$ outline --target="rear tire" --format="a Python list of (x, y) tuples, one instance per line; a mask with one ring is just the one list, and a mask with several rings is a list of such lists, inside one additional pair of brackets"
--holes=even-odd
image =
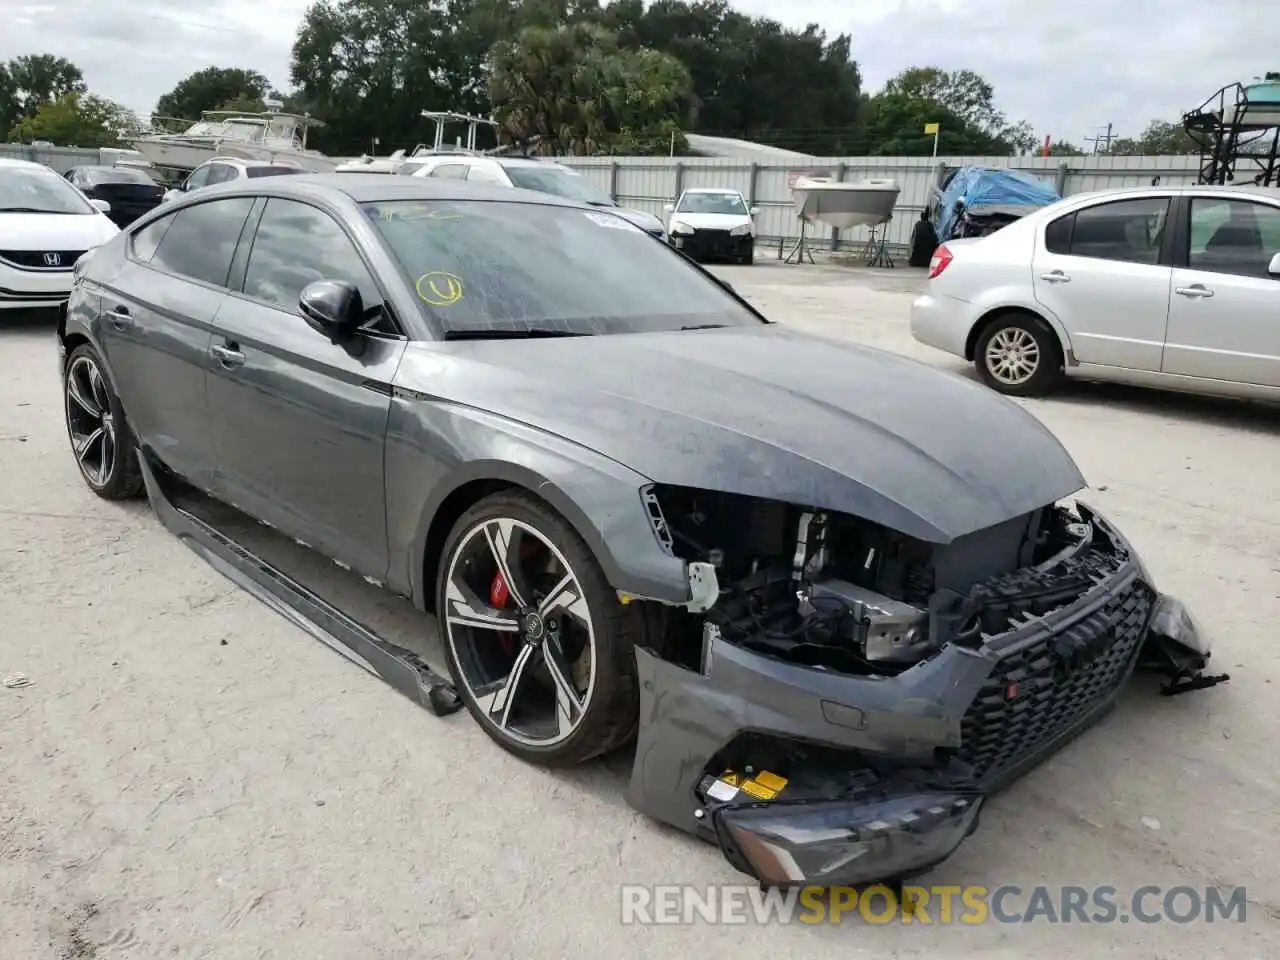
[[(486, 734), (505, 750), (528, 762), (551, 767), (574, 766), (622, 746), (636, 731), (639, 710), (635, 652), (643, 628), (638, 610), (623, 606), (585, 543), (565, 520), (543, 502), (523, 491), (508, 491), (484, 498), (460, 517), (445, 543), (436, 586), (439, 628), (450, 673), (460, 698)], [(530, 626), (530, 614), (537, 614), (536, 634)], [(495, 589), (503, 602), (495, 607)]]
[(1041, 396), (1052, 391), (1064, 377), (1062, 350), (1056, 335), (1042, 320), (1027, 313), (1013, 312), (999, 315), (990, 319), (978, 337), (974, 351), (974, 363), (980, 378), (987, 386), (1005, 395), (1023, 397)]
[(64, 414), (69, 438), (78, 468), (87, 486), (98, 496), (107, 500), (122, 500), (136, 498), (144, 492), (144, 484), (137, 454), (136, 443), (115, 390), (108, 377), (105, 365), (94, 348), (86, 343), (74, 349), (67, 358), (63, 372)]

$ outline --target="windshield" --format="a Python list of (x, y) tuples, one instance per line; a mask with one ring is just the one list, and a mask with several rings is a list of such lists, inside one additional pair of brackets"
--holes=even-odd
[(263, 124), (250, 121), (201, 121), (192, 126), (181, 136), (194, 137), (212, 137), (249, 142), (261, 142), (264, 136), (265, 128)]
[(86, 172), (87, 179), (94, 184), (137, 184), (154, 186), (154, 180), (141, 171), (125, 168), (88, 168)]
[(745, 326), (766, 323), (680, 254), (614, 214), (559, 205), (497, 201), (386, 201), (363, 206), (416, 290), (424, 314), (440, 323), (450, 335), (487, 335), (534, 330), (583, 335), (670, 331), (692, 326)]
[(706, 214), (747, 215), (747, 209), (742, 197), (736, 193), (696, 192), (691, 191), (684, 194), (677, 207), (677, 212)]
[(43, 168), (36, 169), (26, 168), (0, 167), (0, 212), (24, 212), (62, 214), (80, 214), (93, 215), (97, 212), (84, 198), (79, 191), (51, 169)]
[(515, 187), (558, 196), (598, 206), (616, 206), (615, 202), (581, 175), (553, 167), (510, 165), (504, 169)]

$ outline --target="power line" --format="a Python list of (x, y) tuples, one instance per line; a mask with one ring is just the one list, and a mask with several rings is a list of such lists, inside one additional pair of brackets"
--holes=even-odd
[(1104, 153), (1109, 149), (1114, 138), (1113, 133), (1113, 124), (1109, 122), (1106, 126), (1105, 133), (1099, 133), (1093, 137), (1085, 138), (1085, 143), (1092, 144), (1094, 154)]

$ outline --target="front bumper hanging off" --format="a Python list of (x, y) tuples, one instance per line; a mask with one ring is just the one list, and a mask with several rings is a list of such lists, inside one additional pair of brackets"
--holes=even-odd
[(628, 799), (638, 811), (716, 844), (735, 867), (767, 886), (837, 886), (900, 881), (945, 861), (977, 826), (985, 799), (1040, 763), (1104, 716), (1139, 665), (1164, 672), (1174, 693), (1227, 680), (1200, 675), (1210, 657), (1208, 643), (1184, 605), (1158, 592), (1124, 540), (1098, 516), (1089, 516), (1118, 548), (1114, 572), (1068, 606), (1037, 616), (975, 648), (949, 644), (933, 657), (894, 677), (860, 678), (790, 664), (745, 650), (708, 631), (702, 671), (689, 670), (640, 649), (641, 722)]

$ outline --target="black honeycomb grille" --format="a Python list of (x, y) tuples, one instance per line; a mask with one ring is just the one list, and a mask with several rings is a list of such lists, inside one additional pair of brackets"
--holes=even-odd
[(972, 769), (974, 781), (980, 783), (997, 778), (1005, 771), (1049, 747), (1053, 740), (1080, 722), (1123, 684), (1137, 655), (1154, 599), (1151, 589), (1138, 580), (1087, 617), (1068, 628), (1045, 636), (1006, 655), (999, 661), (962, 719), (959, 758)]

